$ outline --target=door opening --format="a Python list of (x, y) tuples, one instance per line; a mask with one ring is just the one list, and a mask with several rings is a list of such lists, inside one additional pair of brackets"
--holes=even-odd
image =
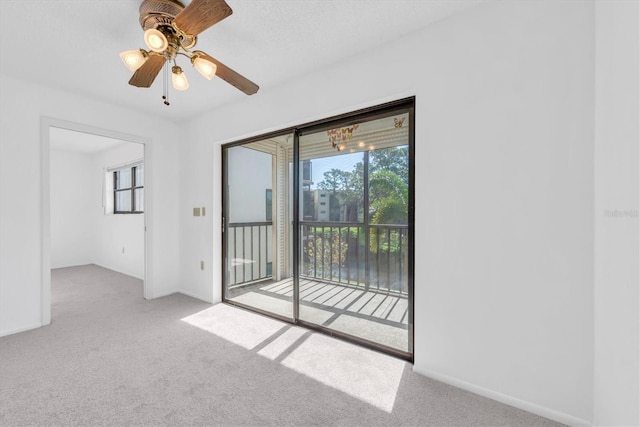
[(225, 222), (223, 240), (223, 296), (225, 301), (344, 338), (409, 359), (413, 357), (413, 108), (413, 98), (262, 137), (223, 146), (223, 199)]
[(50, 118), (43, 118), (41, 124), (42, 158), (41, 162), (42, 178), (42, 325), (51, 323), (51, 269), (93, 264), (142, 280), (144, 298), (149, 297), (149, 284), (147, 278), (147, 234), (146, 229), (149, 181), (145, 159), (146, 139)]

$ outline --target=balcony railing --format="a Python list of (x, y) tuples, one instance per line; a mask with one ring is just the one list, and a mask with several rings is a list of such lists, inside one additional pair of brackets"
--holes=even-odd
[(265, 279), (272, 277), (271, 259), (272, 245), (272, 221), (260, 222), (230, 223), (228, 231), (228, 256), (231, 260), (228, 281), (229, 286), (233, 286)]
[[(300, 276), (304, 278), (358, 287), (368, 290), (406, 294), (408, 290), (407, 282), (408, 227), (404, 225), (369, 225), (349, 223), (301, 221), (301, 245)], [(272, 222), (229, 223), (228, 255), (231, 260), (228, 282), (229, 286), (238, 286), (272, 277)]]
[(301, 221), (302, 253), (300, 275), (306, 278), (326, 281), (360, 287), (370, 290), (401, 293), (406, 294), (408, 291), (407, 280), (408, 229), (407, 225), (368, 225), (348, 223)]

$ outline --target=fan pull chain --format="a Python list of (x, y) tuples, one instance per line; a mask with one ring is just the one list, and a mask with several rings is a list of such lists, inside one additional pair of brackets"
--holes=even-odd
[(166, 62), (164, 67), (163, 78), (163, 95), (162, 97), (164, 101), (164, 104), (168, 106), (170, 105), (168, 91), (168, 77), (169, 62)]

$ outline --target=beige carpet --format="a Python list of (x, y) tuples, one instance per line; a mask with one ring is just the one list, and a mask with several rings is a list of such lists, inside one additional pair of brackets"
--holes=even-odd
[(322, 335), (222, 304), (213, 306), (179, 294), (150, 301), (142, 299), (142, 285), (139, 280), (96, 266), (83, 266), (52, 271), (52, 325), (35, 330), (0, 338), (0, 425), (252, 425), (437, 426), (552, 426), (553, 422), (493, 401), (414, 374), (408, 363)]

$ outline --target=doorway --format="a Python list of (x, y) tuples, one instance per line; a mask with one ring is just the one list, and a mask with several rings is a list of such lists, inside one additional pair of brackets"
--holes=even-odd
[(413, 98), (223, 146), (223, 199), (225, 224), (223, 228), (223, 301), (331, 334), (411, 360), (413, 356), (413, 158)]
[(140, 279), (144, 281), (144, 148), (142, 144), (57, 128), (50, 128), (51, 222), (51, 269), (94, 264)]
[(293, 133), (284, 133), (248, 143), (231, 146), (224, 150), (225, 188), (224, 194), (226, 206), (224, 236), (226, 259), (223, 295), (225, 299), (250, 307), (255, 310), (290, 321), (294, 320), (293, 305), (293, 292), (283, 287), (282, 292), (275, 292), (281, 284), (292, 283), (293, 274), (292, 265), (292, 165)]
[(96, 264), (142, 281), (144, 298), (148, 298), (150, 288), (147, 278), (147, 211), (143, 206), (148, 205), (148, 168), (146, 163), (147, 139), (57, 119), (43, 117), (41, 121), (42, 217), (42, 325), (51, 323), (51, 269), (77, 265)]

